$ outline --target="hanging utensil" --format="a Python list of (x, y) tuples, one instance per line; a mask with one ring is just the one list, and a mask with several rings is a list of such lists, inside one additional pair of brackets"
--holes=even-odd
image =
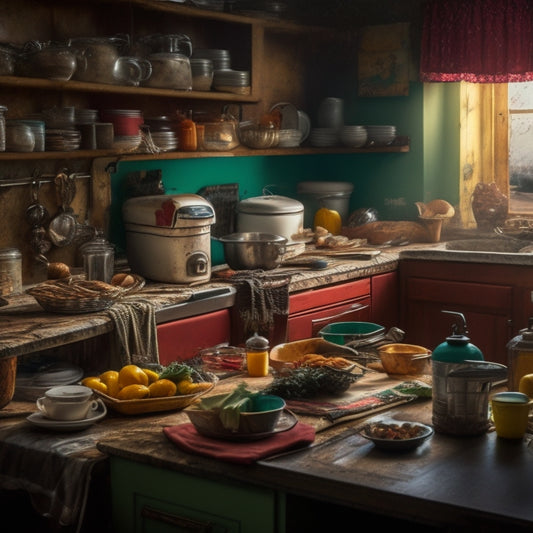
[(64, 172), (59, 172), (55, 178), (55, 184), (59, 199), (60, 206), (60, 210), (59, 214), (55, 216), (49, 224), (48, 231), (51, 240), (57, 247), (63, 247), (71, 244), (76, 234), (77, 220), (70, 205), (75, 197), (76, 191), (75, 177), (72, 174), (68, 175)]
[(45, 206), (40, 203), (38, 199), (38, 195), (40, 187), (40, 183), (37, 179), (32, 181), (32, 187), (31, 191), (32, 199), (32, 203), (26, 208), (26, 218), (31, 227), (31, 239), (30, 244), (32, 249), (36, 254), (37, 256), (45, 254), (51, 249), (52, 244), (46, 237), (46, 231), (44, 227), (49, 218), (49, 213)]

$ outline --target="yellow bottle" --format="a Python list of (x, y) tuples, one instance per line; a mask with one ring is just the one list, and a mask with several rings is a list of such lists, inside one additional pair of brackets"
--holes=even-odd
[(252, 377), (264, 377), (268, 375), (269, 371), (269, 341), (256, 333), (246, 341), (246, 358), (248, 375)]

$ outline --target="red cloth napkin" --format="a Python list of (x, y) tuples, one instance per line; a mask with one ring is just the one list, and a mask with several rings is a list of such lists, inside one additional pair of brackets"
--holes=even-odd
[(264, 439), (252, 441), (229, 441), (206, 437), (199, 434), (191, 422), (174, 426), (164, 427), (163, 432), (172, 442), (185, 451), (231, 462), (243, 464), (250, 464), (256, 461), (286, 450), (308, 445), (315, 440), (315, 430), (313, 426), (298, 422), (294, 427), (287, 431), (278, 433)]

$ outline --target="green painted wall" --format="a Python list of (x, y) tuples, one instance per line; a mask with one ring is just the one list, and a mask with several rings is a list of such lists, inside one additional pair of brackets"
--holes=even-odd
[(121, 217), (121, 206), (124, 199), (124, 185), (127, 174), (139, 170), (161, 169), (166, 193), (171, 194), (196, 193), (202, 186), (238, 182), (241, 199), (262, 194), (265, 190), (271, 193), (295, 197), (297, 182), (307, 180), (351, 181), (354, 185), (350, 208), (376, 207), (381, 220), (413, 220), (418, 214), (414, 202), (440, 197), (455, 205), (458, 199), (458, 174), (459, 140), (457, 132), (459, 119), (458, 109), (458, 86), (439, 84), (429, 86), (412, 82), (407, 97), (345, 99), (345, 119), (347, 124), (396, 124), (398, 134), (410, 136), (410, 151), (406, 153), (320, 155), (290, 156), (218, 157), (202, 159), (131, 161), (120, 162), (112, 176), (112, 199), (110, 240), (120, 247), (124, 247), (124, 232)]

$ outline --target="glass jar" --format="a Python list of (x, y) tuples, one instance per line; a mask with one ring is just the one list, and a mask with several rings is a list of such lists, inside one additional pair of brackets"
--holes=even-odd
[(267, 339), (255, 333), (254, 335), (247, 340), (245, 344), (246, 350), (247, 371), (249, 376), (254, 377), (264, 377), (268, 375), (269, 369), (269, 343)]
[(21, 293), (22, 289), (22, 256), (20, 251), (15, 248), (4, 248), (0, 250), (0, 294), (4, 296), (10, 294), (17, 293)]
[(528, 328), (521, 329), (519, 334), (509, 341), (507, 345), (508, 353), (509, 372), (508, 377), (508, 391), (519, 391), (520, 380), (524, 375), (533, 374), (533, 319), (530, 318)]
[(114, 271), (114, 246), (107, 241), (101, 234), (94, 239), (82, 245), (80, 249), (83, 259), (83, 265), (87, 280), (99, 280), (110, 284)]

